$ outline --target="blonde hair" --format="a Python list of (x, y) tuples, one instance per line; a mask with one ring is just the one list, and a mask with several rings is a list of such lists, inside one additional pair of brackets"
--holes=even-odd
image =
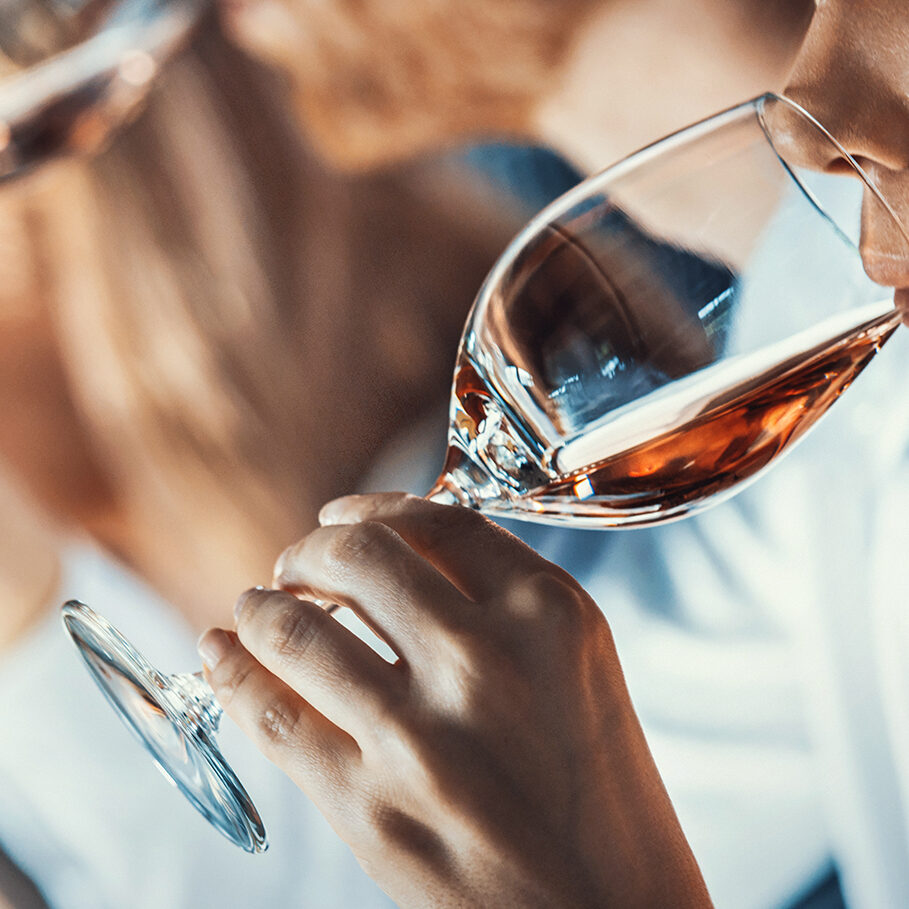
[[(31, 259), (42, 262), (43, 293), (51, 303), (75, 401), (112, 490), (116, 518), (92, 529), (178, 602), (191, 603), (264, 580), (276, 553), (310, 526), (321, 502), (352, 488), (386, 438), (446, 393), (456, 341), (468, 304), (506, 234), (477, 211), (437, 204), (422, 167), (352, 180), (331, 173), (312, 156), (287, 112), (286, 86), (225, 42), (214, 18), (207, 18), (188, 52), (169, 67), (144, 114), (95, 160), (59, 166), (24, 195), (19, 218), (30, 226)], [(200, 578), (212, 589), (200, 593)]]

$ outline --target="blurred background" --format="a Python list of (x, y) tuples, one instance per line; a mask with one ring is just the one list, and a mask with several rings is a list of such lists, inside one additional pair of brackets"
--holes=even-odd
[[(318, 906), (351, 909), (389, 904), (307, 800), (227, 724), (221, 742), (268, 824), (272, 848), (265, 856), (241, 856), (167, 787), (94, 689), (59, 628), (58, 605), (75, 596), (103, 612), (167, 672), (196, 668), (195, 637), (210, 624), (226, 623), (238, 592), (269, 580), (274, 557), (313, 526), (322, 502), (358, 488), (427, 488), (442, 445), (452, 364), (468, 307), (500, 250), (533, 213), (587, 175), (651, 140), (764, 90), (780, 88), (815, 7), (804, 0), (645, 0), (410, 0), (0, 0), (0, 907)], [(854, 598), (878, 595), (885, 616), (899, 587), (878, 570), (894, 547), (892, 506), (873, 519), (837, 507), (843, 532), (830, 542), (829, 488), (873, 447), (895, 502), (902, 487), (903, 425), (876, 436), (871, 385), (839, 423), (860, 441), (830, 461), (828, 432), (749, 493), (690, 523), (621, 535), (516, 529), (589, 585), (614, 627), (635, 702), (717, 905), (760, 908), (845, 905), (884, 906), (908, 883), (898, 750), (884, 718), (895, 681), (862, 672), (872, 658), (830, 645), (830, 585), (844, 602), (839, 632), (854, 641)], [(853, 498), (869, 504), (882, 482), (871, 479)]]

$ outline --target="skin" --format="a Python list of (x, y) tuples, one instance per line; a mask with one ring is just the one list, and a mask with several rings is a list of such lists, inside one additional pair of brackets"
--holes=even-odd
[[(401, 906), (461, 906), (706, 905), (709, 901), (632, 711), (606, 621), (574, 581), (474, 514), (402, 498), (370, 497), (336, 501), (322, 513), (322, 527), (283, 554), (276, 573), (276, 591), (249, 592), (239, 599), (236, 632), (213, 630), (199, 642), (209, 678), (228, 714), (315, 800), (367, 869)], [(735, 88), (755, 79), (755, 91), (779, 86), (820, 119), (879, 185), (904, 223), (909, 223), (909, 17), (904, 0), (819, 0), (813, 16), (795, 3), (770, 49)], [(628, 4), (609, 3), (587, 23), (547, 97), (541, 97), (529, 136), (548, 139), (588, 167), (619, 116), (597, 119), (592, 100), (609, 81), (604, 39)], [(890, 286), (909, 287), (909, 244), (887, 215), (867, 204), (863, 219), (862, 256), (871, 277)], [(401, 659), (388, 666), (302, 596), (350, 605), (395, 648)], [(833, 173), (846, 171), (842, 158), (806, 145), (802, 162)], [(642, 15), (673, 4), (639, 3)], [(743, 30), (756, 48), (765, 39)], [(599, 79), (590, 78), (591, 59), (597, 61)]]
[[(238, 603), (237, 632), (212, 631), (199, 642), (210, 680), (226, 711), (319, 805), (373, 876), (401, 906), (503, 905), (523, 906), (704, 905), (709, 901), (635, 719), (606, 622), (597, 608), (570, 578), (473, 514), (402, 498), (366, 498), (336, 501), (322, 513), (323, 526), (286, 552), (277, 565), (275, 591), (248, 592)], [(819, 0), (815, 13), (793, 4), (765, 54), (742, 64), (747, 73), (734, 86), (780, 87), (819, 118), (880, 186), (903, 221), (909, 223), (909, 18), (903, 0)], [(591, 100), (609, 82), (604, 42), (627, 4), (610, 3), (587, 23), (547, 97), (541, 97), (529, 135), (550, 140), (587, 167), (620, 117), (596, 118)], [(871, 276), (890, 286), (909, 287), (909, 245), (889, 218), (868, 204), (863, 217), (862, 257)], [(392, 644), (401, 659), (391, 667), (300, 596), (347, 604)], [(844, 172), (844, 161), (817, 147), (802, 148), (803, 162), (830, 172)], [(728, 34), (746, 33), (756, 48), (764, 41), (738, 24)], [(673, 5), (640, 2), (640, 15)], [(715, 4), (716, 30), (730, 26)], [(601, 78), (590, 78), (593, 58)]]
[(0, 656), (46, 613), (45, 608), (59, 585), (58, 543), (54, 532), (32, 503), (25, 498), (15, 484), (0, 471), (0, 577)]
[[(476, 516), (402, 499), (359, 499), (325, 513), (326, 526), (307, 537), (284, 557), (276, 582), (285, 592), (254, 592), (242, 599), (236, 632), (214, 631), (201, 642), (211, 680), (228, 713), (312, 796), (377, 880), (402, 905), (497, 905), (506, 893), (509, 905), (701, 905), (709, 901), (632, 711), (606, 621), (573, 580)], [(552, 142), (585, 168), (595, 168), (638, 144), (763, 88), (785, 85), (789, 94), (818, 116), (879, 184), (904, 222), (909, 220), (909, 70), (904, 63), (909, 27), (904, 0), (825, 0), (808, 23), (800, 3), (778, 6), (784, 28), (772, 34), (753, 25), (763, 3), (606, 2), (578, 30), (573, 48), (523, 121), (508, 123), (511, 132)], [(630, 39), (636, 34), (643, 50), (672, 45), (671, 16), (684, 7), (686, 16), (711, 27), (706, 48), (690, 40), (644, 82), (652, 97), (623, 93), (628, 105), (599, 118), (604, 84), (614, 86), (629, 62), (604, 46), (611, 39), (635, 61)], [(869, 206), (864, 224), (862, 253), (869, 272), (882, 283), (909, 286), (909, 253), (901, 233)], [(402, 658), (390, 667), (325, 617), (305, 596), (348, 603), (389, 639)], [(733, 49), (737, 81), (726, 82), (723, 66), (707, 86), (675, 82), (699, 70), (706, 51), (719, 45)], [(341, 163), (354, 168), (414, 153), (405, 129), (377, 160), (349, 158)], [(480, 123), (457, 122), (458, 135), (497, 128), (508, 104)], [(806, 163), (837, 173), (843, 161), (806, 149)], [(287, 0), (279, 29), (295, 18), (300, 0)], [(418, 142), (438, 144), (447, 138), (441, 126)], [(675, 89), (686, 105), (658, 103), (670, 94)]]
[(573, 52), (536, 109), (531, 131), (536, 139), (559, 149), (584, 172), (595, 172), (647, 144), (714, 113), (769, 90), (783, 91), (790, 66), (808, 27), (814, 7), (812, 0), (685, 0), (614, 0), (601, 4), (595, 16), (579, 34)]
[[(821, 0), (788, 80), (787, 94), (815, 114), (875, 181), (904, 226), (909, 225), (909, 67), (906, 63), (906, 49), (909, 45), (909, 11), (901, 0)], [(879, 283), (900, 288), (909, 287), (909, 241), (878, 208), (866, 203), (862, 233), (862, 254), (867, 272)], [(843, 160), (810, 148), (807, 163), (832, 173), (844, 171)], [(898, 294), (898, 302), (906, 306), (907, 290)]]
[[(905, 225), (909, 225), (909, 72), (904, 51), (909, 44), (909, 20), (903, 0), (668, 0), (609, 0), (588, 5), (574, 28), (570, 52), (536, 85), (528, 116), (513, 122), (506, 102), (477, 109), (469, 123), (461, 116), (431, 130), (421, 129), (426, 110), (455, 110), (451, 95), (419, 99), (409, 120), (399, 112), (374, 128), (363, 143), (341, 100), (334, 116), (318, 122), (314, 135), (329, 158), (350, 169), (361, 169), (459, 138), (506, 131), (555, 147), (587, 172), (599, 169), (653, 139), (768, 89), (783, 91), (814, 114), (860, 163), (877, 183)], [(302, 98), (311, 69), (311, 21), (321, 22), (322, 10), (346, 6), (341, 0), (329, 5), (303, 0), (223, 0), (226, 19), (241, 44), (284, 67)], [(882, 211), (869, 210), (864, 223), (863, 252), (869, 273), (882, 284), (898, 287), (909, 285), (909, 242)], [(843, 162), (819, 147), (802, 149), (806, 164), (843, 173)], [(452, 96), (471, 95), (476, 89), (473, 70), (465, 69), (447, 74)], [(506, 42), (484, 50), (518, 73), (528, 65)], [(364, 3), (363, 15), (382, 4)], [(412, 25), (415, 34), (425, 24), (415, 19)], [(562, 17), (551, 28), (566, 28)], [(427, 49), (414, 38), (418, 54)], [(484, 53), (481, 46), (471, 48), (471, 54)], [(350, 61), (335, 61), (335, 69)]]
[[(676, 4), (649, 0), (643, 6), (654, 14), (647, 38), (669, 49), (669, 67), (657, 60), (641, 95), (635, 91), (634, 100), (648, 113), (644, 118), (649, 134), (628, 125), (614, 97), (598, 103), (599, 85), (593, 73), (613, 42), (620, 49), (638, 33), (624, 24), (623, 4), (607, 5), (586, 30), (555, 91), (539, 108), (536, 128), (541, 137), (564, 148), (571, 157), (592, 169), (662, 134), (766, 89), (780, 90), (815, 116), (842, 145), (878, 186), (902, 224), (903, 229), (867, 195), (863, 216), (861, 250), (866, 271), (877, 283), (901, 289), (909, 286), (909, 127), (909, 67), (905, 63), (909, 37), (909, 12), (902, 0), (820, 0), (809, 19), (803, 3), (778, 10), (777, 32), (762, 53), (757, 53), (764, 39), (731, 11), (748, 5), (730, 4), (705, 15), (711, 22), (708, 38), (713, 47), (734, 43), (744, 30), (751, 48), (730, 83), (717, 72), (713, 93), (698, 93), (690, 74), (701, 71), (695, 56), (675, 48), (670, 31), (674, 25), (679, 35), (683, 20), (669, 16)], [(787, 150), (795, 162), (828, 173), (851, 174), (850, 166), (817, 137), (803, 135)], [(612, 27), (620, 24), (632, 36), (623, 43)], [(906, 309), (909, 295), (905, 290), (897, 292), (897, 303)], [(601, 148), (615, 153), (603, 157)]]
[[(101, 497), (83, 437), (71, 416), (65, 385), (46, 312), (34, 302), (34, 274), (21, 264), (26, 260), (13, 224), (7, 223), (0, 231), (0, 270), (5, 278), (0, 294), (0, 411), (3, 415), (3, 430), (0, 440), (0, 655), (44, 616), (48, 604), (59, 584), (58, 541), (49, 520), (42, 514), (78, 510), (87, 516)], [(61, 416), (52, 423), (42, 418), (47, 409)], [(22, 476), (32, 476), (28, 490), (23, 489)], [(24, 393), (29, 394), (30, 407), (20, 406)], [(63, 481), (56, 484), (41, 481), (52, 476)]]
[[(322, 511), (320, 527), (283, 554), (276, 568), (276, 590), (250, 590), (237, 602), (237, 632), (213, 631), (200, 642), (207, 674), (220, 701), (250, 737), (314, 799), (366, 869), (400, 906), (481, 906), (502, 905), (534, 907), (706, 906), (709, 899), (631, 707), (609, 628), (600, 610), (571, 577), (475, 512), (395, 494), (338, 499)], [(324, 599), (348, 606), (391, 645), (400, 658), (391, 665), (311, 601), (297, 597)]]

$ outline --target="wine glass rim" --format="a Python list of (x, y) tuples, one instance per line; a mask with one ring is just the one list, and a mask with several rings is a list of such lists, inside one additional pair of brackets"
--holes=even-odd
[(129, 121), (131, 113), (144, 98), (161, 67), (181, 48), (211, 0), (118, 0), (94, 34), (80, 42), (0, 80), (0, 185), (65, 154), (59, 124), (53, 125), (39, 143), (32, 138), (33, 152), (23, 154), (16, 144), (17, 134), (33, 134), (41, 115), (49, 110), (56, 111), (69, 102), (73, 106), (69, 117), (74, 121), (96, 99), (104, 84), (118, 80), (121, 98), (112, 132)]
[[(696, 139), (699, 135), (712, 131), (725, 122), (732, 122), (746, 114), (758, 117), (768, 143), (793, 181), (804, 192), (808, 191), (776, 147), (761, 118), (762, 110), (769, 101), (783, 104), (820, 132), (849, 165), (863, 185), (883, 207), (909, 247), (909, 233), (872, 179), (855, 159), (810, 112), (787, 96), (773, 92), (766, 92), (713, 114), (651, 142), (583, 180), (540, 210), (511, 241), (487, 277), (477, 296), (477, 306), (481, 307), (504, 273), (511, 265), (529, 240), (551, 223), (581, 203), (603, 185), (613, 182), (622, 175), (661, 153), (673, 142)], [(809, 192), (809, 197), (825, 217), (831, 217)], [(831, 222), (840, 229), (832, 217)]]

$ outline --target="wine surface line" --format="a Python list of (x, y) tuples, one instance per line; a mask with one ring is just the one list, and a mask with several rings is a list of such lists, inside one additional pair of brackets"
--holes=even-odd
[[(863, 308), (845, 327), (841, 316), (800, 337), (798, 350), (790, 340), (755, 353), (709, 367), (623, 409), (619, 416), (600, 420), (578, 436), (550, 449), (526, 475), (542, 480), (517, 492), (509, 491), (481, 503), (484, 510), (528, 520), (592, 527), (633, 526), (682, 517), (707, 499), (722, 501), (743, 483), (751, 480), (806, 433), (864, 368), (901, 321), (891, 302)], [(511, 429), (510, 419), (499, 419), (491, 445), (488, 433), (478, 433), (469, 453), (488, 466), (519, 455), (527, 457), (527, 448)], [(471, 381), (459, 383), (459, 410), (483, 425), (494, 398), (501, 403), (469, 361), (460, 363)]]

